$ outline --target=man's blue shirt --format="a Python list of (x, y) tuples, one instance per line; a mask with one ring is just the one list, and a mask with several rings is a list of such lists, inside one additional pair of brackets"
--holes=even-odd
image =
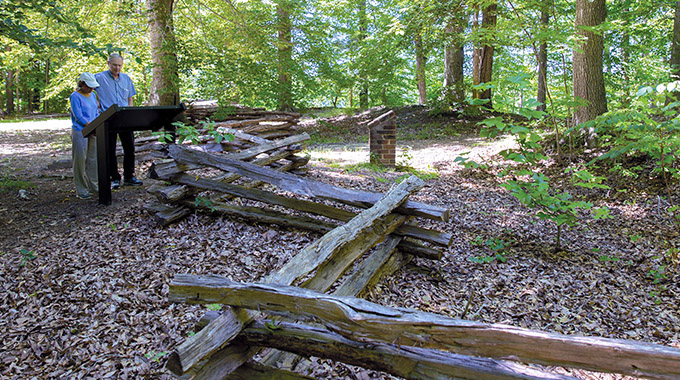
[(94, 90), (97, 92), (102, 111), (104, 111), (114, 104), (124, 107), (129, 106), (128, 99), (136, 94), (136, 91), (133, 83), (129, 76), (123, 73), (120, 73), (118, 79), (114, 79), (109, 70), (95, 74), (95, 77), (100, 86)]

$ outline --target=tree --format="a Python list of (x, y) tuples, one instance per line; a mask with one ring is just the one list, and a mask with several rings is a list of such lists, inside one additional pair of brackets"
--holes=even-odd
[(426, 79), (426, 59), (423, 46), (422, 35), (418, 30), (415, 34), (414, 38), (416, 57), (416, 73), (417, 83), (419, 98), (419, 104), (424, 106), (427, 102)]
[[(367, 53), (368, 53), (365, 45), (367, 37), (368, 26), (367, 7), (367, 0), (359, 0), (359, 10), (358, 14), (359, 18), (359, 23), (358, 44), (362, 50), (364, 58)], [(368, 109), (368, 75), (366, 67), (360, 68), (359, 83), (360, 88), (359, 91), (359, 107), (362, 109)]]
[[(488, 84), (492, 79), (494, 53), (493, 36), (493, 31), (497, 22), (497, 3), (494, 1), (483, 7), (481, 27), (480, 31), (481, 47), (474, 49), (473, 55), (473, 82), (475, 85)], [(475, 90), (472, 98), (488, 100), (484, 105), (487, 108), (492, 108), (492, 92), (490, 86), (486, 86), (481, 90)], [(478, 19), (474, 21), (478, 24)]]
[(463, 70), (464, 66), (464, 53), (463, 34), (465, 26), (465, 15), (462, 6), (462, 2), (460, 2), (460, 8), (451, 10), (451, 15), (446, 27), (445, 34), (446, 42), (444, 58), (444, 80), (443, 85), (444, 99), (449, 103), (462, 103), (465, 99)]
[(671, 73), (671, 80), (676, 81), (680, 80), (680, 1), (676, 1), (675, 3), (673, 31), (672, 38), (672, 47), (670, 59)]
[(174, 105), (179, 104), (179, 83), (177, 53), (177, 45), (174, 32), (173, 15), (174, 0), (147, 0), (147, 7), (149, 18), (149, 39), (152, 55), (152, 80), (149, 101), (149, 105)]
[(605, 0), (576, 0), (576, 11), (575, 24), (579, 41), (573, 52), (573, 92), (576, 99), (585, 101), (585, 104), (575, 110), (573, 121), (575, 125), (591, 120), (607, 111), (607, 104), (603, 71), (603, 55), (604, 43), (602, 31), (597, 29), (605, 21), (607, 12)]
[(291, 4), (286, 0), (282, 0), (277, 2), (276, 10), (277, 14), (277, 32), (278, 36), (277, 51), (278, 60), (277, 64), (278, 74), (278, 110), (289, 111), (293, 109), (292, 88), (292, 80), (290, 70), (293, 64), (292, 53), (292, 28), (290, 18), (290, 8)]
[[(537, 101), (541, 103), (535, 108), (539, 111), (546, 111), (547, 85), (547, 71), (548, 67), (547, 48), (547, 40), (543, 38), (538, 48), (537, 56), (538, 60), (537, 64), (538, 68), (538, 78)], [(544, 0), (541, 7), (540, 24), (543, 29), (547, 30), (549, 26), (549, 9), (551, 0)]]

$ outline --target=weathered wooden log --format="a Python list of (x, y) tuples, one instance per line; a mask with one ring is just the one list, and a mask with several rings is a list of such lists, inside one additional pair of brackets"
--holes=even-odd
[[(396, 246), (402, 238), (394, 236), (389, 236), (386, 240), (376, 248), (372, 254), (362, 261), (360, 265), (353, 274), (349, 276), (334, 290), (332, 294), (338, 296), (357, 297), (362, 294), (365, 290), (374, 285), (382, 278), (390, 275), (403, 266), (408, 261), (410, 256), (402, 254), (396, 250)], [(216, 311), (209, 310), (203, 316), (194, 326), (194, 331), (198, 332), (210, 322), (218, 317), (220, 313)]]
[[(315, 242), (309, 245), (294, 257), (283, 267), (287, 269), (274, 272), (266, 277), (267, 282), (282, 284), (291, 284), (295, 281), (304, 277), (333, 258), (335, 254), (343, 254), (342, 250), (350, 243), (361, 236), (361, 232), (367, 231), (400, 204), (412, 193), (425, 184), (414, 175), (386, 193), (385, 197), (344, 225), (331, 231)], [(183, 370), (174, 374), (179, 375), (191, 374), (196, 379), (221, 379), (243, 363), (247, 358), (240, 355), (247, 351), (253, 351), (246, 347), (240, 347), (229, 346), (213, 355), (206, 357), (206, 361), (192, 366), (183, 364), (187, 358), (193, 356), (182, 347), (191, 347), (195, 350), (200, 350), (201, 344), (207, 344), (211, 347), (228, 343), (220, 342), (201, 343), (199, 339), (192, 336), (181, 346), (177, 348), (171, 357), (174, 363), (166, 365), (171, 370)], [(255, 317), (254, 313), (249, 313), (250, 320)], [(214, 321), (205, 328), (212, 328)]]
[(309, 201), (303, 199), (286, 197), (264, 190), (253, 188), (247, 188), (242, 186), (206, 179), (202, 179), (186, 174), (179, 174), (172, 177), (172, 181), (175, 183), (198, 188), (204, 190), (211, 190), (243, 198), (281, 206), (291, 209), (325, 216), (336, 220), (347, 221), (357, 214), (351, 212), (326, 205)]
[[(274, 193), (258, 189), (252, 188), (261, 183), (259, 181), (247, 186), (241, 186), (208, 179), (202, 179), (195, 176), (184, 174), (177, 174), (171, 178), (173, 183), (180, 184), (204, 190), (209, 190), (223, 193), (243, 198), (267, 203), (282, 206), (287, 208), (318, 215), (345, 222), (356, 216), (356, 213), (319, 203), (296, 198), (291, 198), (278, 195)], [(452, 234), (429, 230), (416, 226), (405, 223), (394, 232), (398, 235), (406, 236), (437, 244), (448, 246), (452, 238)]]
[(446, 379), (493, 379), (572, 380), (577, 379), (570, 376), (549, 373), (508, 361), (468, 356), (436, 350), (374, 342), (362, 342), (349, 339), (321, 327), (296, 323), (280, 322), (273, 329), (263, 321), (256, 321), (239, 334), (239, 340), (243, 339), (247, 344), (274, 348), (303, 355), (330, 359), (365, 368), (386, 372), (406, 379), (423, 380)]
[[(198, 169), (204, 167), (199, 165), (194, 166), (178, 164), (175, 160), (166, 160), (162, 162), (152, 164), (149, 173), (150, 178), (170, 180), (175, 174), (188, 170)], [(253, 163), (257, 165), (267, 165), (280, 159), (288, 157), (291, 153), (287, 148), (281, 148), (263, 157), (254, 160)], [(155, 215), (155, 220), (164, 226), (177, 221), (188, 214), (187, 212), (172, 213), (169, 208)], [(183, 196), (188, 197), (198, 192), (194, 189), (184, 194), (174, 193), (178, 196), (172, 198), (161, 195), (157, 195), (161, 201), (179, 201)], [(234, 181), (240, 177), (237, 173), (229, 173), (217, 179), (225, 183)], [(241, 217), (246, 217), (246, 215), (251, 215), (250, 211), (238, 210), (238, 212), (230, 215), (237, 215)], [(282, 167), (277, 170), (284, 171), (297, 166), (296, 161), (292, 161), (290, 167)], [(303, 228), (302, 225), (310, 225), (308, 221), (301, 223), (294, 223), (293, 227), (299, 228)], [(253, 219), (261, 221), (266, 220), (271, 216), (263, 218), (255, 216)], [(234, 210), (227, 207), (221, 211), (228, 213)], [(148, 190), (153, 194), (153, 187)], [(280, 221), (286, 218), (276, 218)], [(250, 184), (255, 187), (258, 184)], [(330, 224), (328, 228), (333, 228)], [(324, 232), (327, 230), (318, 230)], [(186, 210), (185, 207), (180, 208)], [(295, 220), (292, 222), (299, 222)]]
[(266, 139), (252, 134), (245, 133), (244, 131), (232, 128), (226, 127), (220, 127), (219, 130), (223, 133), (230, 134), (234, 136), (235, 138), (250, 142), (250, 143), (261, 144), (269, 142), (270, 141)]
[(408, 198), (411, 194), (424, 186), (424, 182), (415, 176), (412, 176), (386, 193), (385, 196), (368, 209), (363, 211), (350, 221), (326, 234), (308, 246), (288, 261), (283, 267), (266, 277), (266, 282), (288, 284), (292, 284), (334, 257), (336, 253), (341, 252), (346, 245), (362, 236), (382, 218), (388, 215)]
[(309, 289), (326, 292), (345, 271), (362, 255), (383, 240), (399, 226), (405, 222), (408, 217), (400, 214), (390, 214), (381, 219), (378, 223), (374, 223), (371, 228), (362, 234), (360, 238), (356, 238), (345, 244), (343, 248), (333, 255), (331, 259), (321, 265), (313, 277), (305, 280), (302, 286)]
[(440, 260), (442, 257), (442, 251), (434, 248), (428, 247), (421, 243), (410, 239), (403, 239), (399, 244), (398, 248), (415, 256), (416, 256), (432, 260)]
[(302, 134), (293, 136), (284, 139), (271, 141), (267, 143), (260, 144), (239, 152), (225, 154), (224, 157), (233, 160), (244, 160), (249, 159), (263, 153), (304, 141), (311, 139), (307, 133)]
[(399, 252), (395, 249), (402, 239), (401, 237), (391, 235), (369, 255), (349, 277), (331, 293), (337, 296), (348, 296), (357, 297), (368, 288), (373, 286), (382, 278), (390, 275), (400, 268), (407, 259)]
[(221, 128), (240, 129), (249, 134), (248, 127), (262, 123), (283, 122), (294, 124), (291, 122), (295, 120), (295, 118), (290, 116), (282, 115), (272, 115), (265, 117), (252, 119), (240, 120), (234, 120), (220, 121), (215, 123), (215, 128)]
[[(181, 374), (186, 372), (205, 357), (211, 355), (219, 350), (227, 343), (234, 339), (239, 332), (244, 328), (244, 324), (250, 322), (250, 316), (245, 310), (238, 308), (227, 308), (207, 327), (196, 333), (197, 338), (186, 340), (177, 348), (175, 352), (171, 353), (167, 362), (166, 367), (176, 374)], [(180, 361), (177, 351), (183, 352), (183, 356)]]
[[(173, 159), (163, 160), (158, 162), (154, 162), (149, 169), (149, 177), (155, 179), (169, 180), (175, 175), (186, 171), (204, 168), (206, 165), (198, 163), (193, 164), (180, 163)], [(281, 159), (285, 159), (300, 151), (298, 150), (290, 150), (288, 146), (277, 150), (276, 150), (263, 157), (258, 158), (252, 161), (251, 164), (262, 166), (268, 165)], [(230, 173), (234, 179), (240, 178), (241, 176), (235, 173)], [(292, 159), (291, 162), (296, 162), (296, 159)]]
[(446, 247), (450, 246), (453, 238), (453, 234), (442, 232), (421, 227), (411, 223), (405, 223), (404, 225), (400, 226), (396, 232), (396, 234), (429, 242)]
[(152, 202), (144, 206), (146, 210), (153, 214), (154, 214), (154, 220), (158, 225), (165, 226), (183, 218), (191, 213), (191, 209), (184, 207), (180, 207), (164, 205), (159, 202)]
[(561, 366), (659, 379), (680, 378), (680, 349), (656, 344), (601, 338), (568, 336), (554, 333), (548, 333), (499, 324), (489, 324), (450, 318), (435, 314), (406, 309), (385, 307), (364, 300), (333, 296), (301, 288), (263, 284), (241, 284), (216, 276), (177, 275), (170, 286), (169, 299), (174, 302), (205, 303), (219, 303), (253, 309), (275, 314), (311, 318), (322, 323), (330, 329), (350, 339), (445, 350), (466, 355), (480, 356), (553, 366)]
[[(274, 224), (285, 227), (301, 229), (321, 233), (326, 233), (338, 227), (337, 225), (317, 219), (301, 216), (294, 216), (278, 211), (253, 207), (231, 205), (226, 203), (214, 200), (210, 200), (210, 205), (202, 205), (198, 206), (192, 201), (185, 200), (180, 203), (187, 208), (200, 208), (209, 211), (222, 213), (222, 214), (241, 218), (255, 222)], [(398, 246), (399, 249), (414, 256), (420, 257), (425, 259), (440, 260), (442, 256), (442, 251), (425, 246), (421, 243), (412, 241), (402, 240)]]
[[(388, 236), (385, 242), (381, 244), (365, 259), (361, 263), (358, 268), (339, 285), (332, 293), (337, 296), (356, 297), (368, 287), (374, 284), (384, 275), (388, 275), (397, 270), (402, 265), (406, 257), (395, 249), (402, 237)], [(274, 366), (277, 363), (293, 363), (297, 362), (297, 358), (293, 354), (282, 351), (274, 350), (265, 354), (262, 360), (262, 364)], [(309, 366), (312, 363), (304, 362), (293, 367), (296, 369)]]
[(229, 375), (229, 380), (274, 380), (272, 379), (281, 380), (315, 380), (314, 378), (296, 373), (275, 368), (261, 365), (254, 363), (245, 363)]
[(253, 207), (233, 205), (222, 202), (211, 200), (206, 204), (197, 206), (193, 201), (185, 200), (180, 203), (187, 208), (199, 208), (213, 212), (216, 212), (233, 217), (237, 217), (260, 223), (274, 224), (279, 226), (296, 228), (323, 233), (337, 227), (317, 219), (304, 216), (295, 216), (279, 212), (274, 210), (270, 210), (257, 207)]
[(173, 184), (175, 185), (164, 186), (154, 185), (148, 188), (147, 192), (154, 195), (162, 202), (166, 203), (175, 202), (187, 197), (191, 195), (191, 191), (188, 186), (180, 184)]
[(144, 207), (147, 211), (151, 213), (155, 213), (167, 211), (176, 208), (176, 207), (163, 204), (157, 201), (153, 201), (148, 203), (144, 205)]
[(284, 129), (280, 130), (272, 131), (259, 132), (258, 135), (264, 138), (269, 139), (275, 139), (284, 138), (288, 136), (292, 135), (293, 131), (290, 129)]
[[(250, 178), (264, 181), (275, 185), (283, 190), (290, 191), (297, 194), (328, 199), (361, 207), (369, 207), (380, 199), (382, 195), (370, 192), (346, 189), (317, 181), (301, 178), (290, 174), (282, 173), (245, 162), (230, 159), (221, 155), (216, 155), (197, 151), (176, 145), (169, 146), (171, 156), (181, 163), (190, 163), (207, 165), (227, 171), (231, 171)], [(419, 202), (408, 201), (399, 207), (397, 211), (404, 214), (424, 217), (448, 222), (449, 214), (447, 209)]]

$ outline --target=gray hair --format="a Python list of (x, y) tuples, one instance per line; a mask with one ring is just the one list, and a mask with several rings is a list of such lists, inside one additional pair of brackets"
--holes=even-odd
[(123, 58), (119, 53), (111, 53), (107, 61), (108, 62), (110, 62), (115, 59), (120, 59), (122, 62)]

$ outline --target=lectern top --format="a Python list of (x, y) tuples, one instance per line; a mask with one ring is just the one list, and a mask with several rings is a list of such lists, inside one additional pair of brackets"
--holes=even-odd
[(86, 137), (91, 134), (99, 127), (106, 124), (110, 131), (118, 131), (125, 130), (129, 131), (146, 130), (156, 130), (175, 121), (185, 109), (184, 104), (168, 106), (120, 107), (114, 104), (101, 114), (87, 126), (82, 131), (82, 135)]

